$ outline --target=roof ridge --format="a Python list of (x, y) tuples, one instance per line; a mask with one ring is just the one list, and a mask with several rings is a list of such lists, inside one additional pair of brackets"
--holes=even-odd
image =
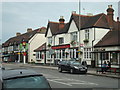
[[(59, 22), (49, 21), (49, 23), (54, 23), (59, 24)], [(63, 23), (66, 24), (70, 22), (65, 22), (67, 23)]]
[(100, 15), (102, 15), (102, 14), (105, 15), (104, 13), (100, 13), (100, 14), (98, 14), (91, 16), (87, 15), (75, 14), (71, 14), (73, 15), (86, 17), (92, 17)]
[(92, 26), (94, 26), (100, 21), (104, 14), (101, 16), (100, 16), (96, 23)]

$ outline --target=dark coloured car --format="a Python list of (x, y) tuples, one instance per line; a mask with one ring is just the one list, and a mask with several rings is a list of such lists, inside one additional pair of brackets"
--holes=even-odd
[(2, 76), (1, 80), (2, 84), (2, 88), (3, 90), (6, 89), (26, 89), (24, 88), (29, 89), (34, 89), (32, 90), (36, 89), (39, 90), (43, 89), (47, 90), (51, 90), (51, 88), (48, 82), (45, 77), (41, 74), (38, 73), (31, 70), (21, 69), (16, 69), (14, 70), (2, 70)]
[(87, 67), (82, 65), (80, 65), (82, 64), (78, 62), (73, 60), (65, 60), (67, 61), (63, 60), (65, 61), (60, 61), (58, 67), (58, 71), (60, 72), (65, 71), (69, 71), (71, 73), (77, 73), (75, 72), (82, 73), (87, 73)]

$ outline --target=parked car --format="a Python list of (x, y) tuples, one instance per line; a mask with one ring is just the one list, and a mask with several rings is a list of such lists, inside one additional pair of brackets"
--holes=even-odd
[(2, 84), (2, 88), (3, 90), (6, 89), (19, 89), (23, 88), (21, 89), (27, 88), (25, 89), (29, 88), (27, 89), (33, 89), (33, 90), (35, 89), (40, 90), (42, 89), (51, 90), (50, 84), (49, 84), (47, 80), (43, 75), (38, 73), (31, 70), (21, 69), (15, 69), (11, 70), (2, 70), (2, 78), (0, 80), (2, 81), (0, 81)]
[(80, 65), (82, 64), (78, 62), (73, 60), (65, 60), (60, 62), (59, 61), (58, 70), (60, 72), (65, 71), (69, 71), (71, 73), (76, 73), (74, 72), (83, 73), (87, 73), (87, 67), (82, 65)]

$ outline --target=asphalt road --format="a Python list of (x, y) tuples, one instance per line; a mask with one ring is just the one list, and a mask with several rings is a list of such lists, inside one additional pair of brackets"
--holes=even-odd
[[(46, 77), (50, 84), (52, 88), (118, 88), (118, 79), (106, 77), (97, 76), (85, 74), (71, 74), (67, 72), (60, 73), (56, 70), (44, 68), (36, 67), (30, 67), (29, 66), (25, 67), (24, 68), (26, 68), (31, 69), (37, 72), (41, 73)], [(23, 68), (24, 67), (18, 67), (20, 66), (14, 64), (12, 65), (6, 65), (4, 64), (5, 67), (10, 69), (11, 68)]]

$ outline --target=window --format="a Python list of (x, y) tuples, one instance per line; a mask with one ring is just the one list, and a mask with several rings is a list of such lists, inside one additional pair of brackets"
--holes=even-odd
[(36, 52), (36, 58), (39, 59), (39, 52)]
[(59, 44), (63, 44), (64, 42), (64, 38), (62, 37), (60, 38), (59, 39)]
[(48, 37), (48, 44), (52, 44), (52, 37)]
[(47, 53), (47, 58), (51, 58), (52, 55), (51, 55), (49, 51)]
[(77, 32), (73, 32), (72, 34), (71, 32), (71, 41), (77, 41)]
[(30, 89), (35, 88), (35, 89), (44, 88), (49, 88), (49, 85), (45, 78), (42, 76), (36, 76), (30, 75), (32, 76), (22, 77), (18, 78), (20, 77), (5, 80), (4, 81), (3, 87), (8, 89), (11, 88), (9, 89), (23, 88), (32, 88)]
[(112, 52), (111, 55), (111, 63), (114, 64), (118, 64), (118, 59), (119, 61), (118, 57), (119, 53)]
[(89, 39), (89, 30), (87, 30), (89, 29), (85, 30), (85, 39)]
[(65, 58), (65, 50), (62, 50), (62, 58)]
[(84, 58), (86, 59), (90, 59), (91, 57), (91, 48), (84, 48)]

